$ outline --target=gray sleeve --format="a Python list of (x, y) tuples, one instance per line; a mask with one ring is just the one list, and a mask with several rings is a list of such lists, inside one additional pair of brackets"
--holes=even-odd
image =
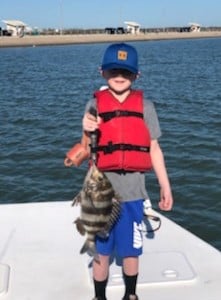
[(153, 102), (149, 101), (150, 100), (145, 100), (144, 103), (144, 119), (150, 131), (151, 138), (152, 140), (157, 139), (162, 135), (158, 118)]

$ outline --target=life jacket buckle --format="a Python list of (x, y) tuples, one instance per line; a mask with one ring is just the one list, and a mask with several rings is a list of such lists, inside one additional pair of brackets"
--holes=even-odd
[(109, 141), (107, 145), (104, 149), (104, 153), (107, 154), (111, 154), (115, 149), (115, 148), (112, 142), (110, 140), (110, 143)]

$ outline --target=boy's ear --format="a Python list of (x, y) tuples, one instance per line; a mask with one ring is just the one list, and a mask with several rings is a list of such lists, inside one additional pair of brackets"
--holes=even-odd
[(132, 81), (133, 81), (137, 80), (140, 76), (140, 73), (136, 73), (138, 74), (133, 74)]
[(106, 80), (108, 80), (108, 76), (107, 72), (101, 69), (100, 72), (101, 76)]
[(138, 79), (139, 78), (141, 74), (140, 71), (136, 74), (136, 79)]
[(98, 70), (100, 74), (102, 77), (103, 75), (103, 71), (101, 67), (100, 66)]

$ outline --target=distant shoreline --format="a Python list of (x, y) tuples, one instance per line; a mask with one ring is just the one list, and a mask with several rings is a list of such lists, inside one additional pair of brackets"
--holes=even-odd
[(112, 35), (108, 34), (99, 34), (59, 35), (47, 35), (25, 36), (22, 38), (16, 37), (0, 36), (0, 47), (31, 47), (51, 45), (59, 45), (82, 44), (95, 43), (118, 42), (124, 42), (145, 41), (158, 40), (181, 39), (208, 38), (212, 38), (221, 37), (221, 31), (206, 31), (202, 32), (170, 32), (148, 33), (141, 33), (136, 35), (128, 34), (116, 34)]

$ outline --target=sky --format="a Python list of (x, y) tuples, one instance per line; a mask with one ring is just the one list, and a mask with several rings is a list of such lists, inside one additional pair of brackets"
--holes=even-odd
[(77, 28), (83, 29), (94, 28), (117, 27), (125, 26), (124, 21), (133, 21), (139, 23), (142, 28), (172, 27), (187, 26), (189, 22), (199, 23), (202, 27), (217, 26), (221, 26), (221, 0), (111, 0), (107, 1), (103, 0), (7, 0), (0, 0), (0, 26), (4, 28), (4, 24), (1, 20), (18, 20), (22, 21), (32, 28), (36, 27), (40, 29), (47, 28), (62, 29)]

